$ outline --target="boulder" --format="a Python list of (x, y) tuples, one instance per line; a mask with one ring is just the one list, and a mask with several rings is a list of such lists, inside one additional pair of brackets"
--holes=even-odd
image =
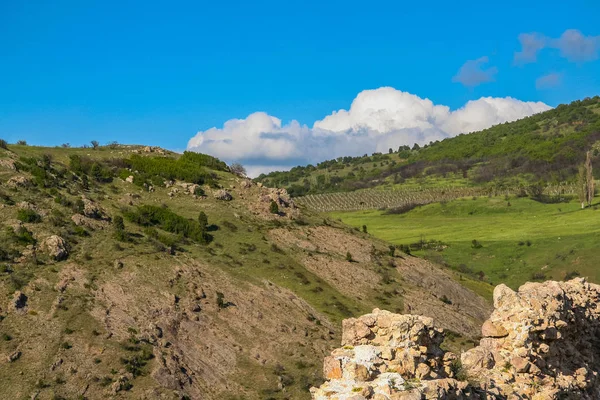
[(52, 235), (44, 240), (41, 245), (42, 251), (48, 255), (56, 261), (60, 261), (66, 259), (69, 255), (67, 242), (61, 237), (57, 235)]
[(231, 194), (228, 191), (224, 190), (218, 190), (214, 195), (216, 199), (224, 201), (231, 201), (233, 198)]

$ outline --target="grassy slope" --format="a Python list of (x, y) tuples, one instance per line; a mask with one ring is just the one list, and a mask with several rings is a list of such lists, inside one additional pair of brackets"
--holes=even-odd
[[(364, 211), (344, 213), (331, 213), (332, 217), (339, 218), (350, 225), (359, 226), (366, 224), (370, 233), (378, 237), (396, 244), (409, 244), (423, 240), (439, 240), (449, 246), (440, 252), (431, 250), (415, 252), (415, 254), (446, 262), (453, 268), (458, 268), (462, 263), (475, 272), (483, 271), (489, 281), (495, 284), (503, 282), (514, 288), (533, 278), (534, 274), (543, 274), (548, 278), (563, 279), (568, 272), (576, 271), (596, 282), (600, 282), (600, 270), (597, 266), (600, 234), (600, 220), (595, 207), (582, 210), (577, 202), (550, 204), (543, 204), (527, 198), (510, 198), (509, 203), (503, 198), (477, 198), (476, 200), (463, 199), (444, 204), (433, 204), (419, 208), (402, 215), (386, 215), (379, 211)], [(484, 247), (478, 249), (472, 248), (472, 240), (478, 240)]]
[[(141, 227), (126, 221), (125, 225), (132, 241), (116, 243), (111, 224), (105, 229), (88, 230), (90, 236), (79, 236), (69, 233), (72, 208), (56, 203), (50, 190), (38, 187), (11, 189), (3, 184), (1, 191), (16, 203), (0, 205), (0, 231), (15, 222), (19, 202), (28, 201), (44, 214), (41, 223), (25, 225), (39, 241), (52, 234), (60, 234), (70, 243), (71, 253), (67, 261), (56, 262), (40, 257), (37, 262), (1, 262), (0, 282), (1, 314), (0, 333), (10, 335), (12, 340), (0, 340), (0, 354), (6, 355), (18, 349), (24, 354), (14, 363), (0, 363), (0, 375), (6, 385), (0, 385), (0, 396), (17, 397), (39, 392), (40, 398), (71, 397), (92, 378), (86, 397), (99, 398), (105, 395), (124, 367), (121, 358), (132, 356), (122, 345), (132, 329), (141, 334), (155, 317), (149, 312), (159, 309), (180, 313), (176, 306), (166, 303), (172, 294), (178, 296), (184, 314), (195, 315), (183, 308), (195, 300), (189, 285), (197, 285), (206, 291), (198, 324), (186, 331), (183, 326), (165, 335), (175, 348), (204, 348), (216, 345), (225, 352), (240, 352), (228, 363), (207, 364), (206, 370), (222, 365), (230, 370), (215, 372), (223, 386), (213, 385), (213, 390), (225, 390), (222, 382), (231, 378), (229, 393), (241, 384), (245, 389), (247, 398), (306, 398), (308, 385), (319, 381), (322, 355), (339, 343), (340, 323), (343, 318), (368, 312), (376, 307), (402, 311), (404, 290), (414, 289), (393, 267), (393, 262), (402, 263), (402, 258), (389, 258), (387, 244), (338, 223), (325, 223), (322, 216), (304, 213), (302, 225), (289, 219), (257, 216), (249, 207), (260, 198), (258, 187), (241, 190), (239, 178), (219, 171), (220, 184), (234, 193), (234, 201), (221, 203), (212, 196), (213, 189), (204, 187), (209, 197), (195, 200), (190, 194), (167, 195), (170, 189), (158, 186), (152, 194), (117, 178), (110, 184), (90, 183), (90, 190), (83, 191), (77, 179), (66, 179), (57, 190), (73, 202), (83, 194), (103, 207), (109, 217), (115, 218), (128, 200), (138, 204), (166, 205), (179, 215), (195, 219), (202, 209), (219, 229), (211, 231), (215, 239), (207, 246), (187, 241), (173, 257), (153, 246)], [(377, 282), (359, 294), (338, 291), (332, 278), (318, 276), (302, 264), (312, 251), (292, 246), (279, 245), (284, 251), (275, 250), (273, 229), (283, 229), (304, 238), (316, 228), (329, 230), (367, 242), (360, 250), (369, 253), (373, 245), (379, 254), (370, 260), (351, 264), (377, 278)], [(13, 153), (0, 151), (1, 158), (52, 154), (55, 167), (63, 170), (70, 154), (88, 155), (93, 158), (127, 157), (135, 148), (72, 149), (10, 146)], [(156, 385), (150, 375), (158, 362), (151, 360), (143, 375), (133, 380), (133, 389), (119, 394), (123, 398), (136, 398)], [(29, 313), (21, 316), (4, 308), (18, 288), (29, 296)], [(313, 256), (344, 266), (346, 251), (325, 251), (317, 248)], [(277, 390), (276, 364), (284, 365), (286, 375), (295, 379), (283, 393)], [(217, 309), (215, 298), (218, 291), (237, 306), (222, 310)], [(56, 286), (70, 271), (77, 277), (62, 294), (57, 291)], [(62, 212), (66, 227), (54, 226), (49, 220), (53, 209)], [(1, 168), (0, 181), (4, 183), (13, 175), (29, 175)], [(450, 306), (429, 295), (439, 310)], [(159, 347), (155, 350), (168, 357), (171, 347)], [(186, 357), (203, 359), (205, 353), (195, 351)], [(273, 291), (273, 299), (260, 297), (263, 290)], [(54, 369), (50, 366), (59, 359), (64, 359), (64, 366)], [(124, 260), (124, 269), (114, 269), (115, 260)], [(262, 365), (254, 358), (257, 352), (267, 361)], [(252, 329), (235, 325), (240, 321), (253, 325)], [(177, 316), (177, 322), (189, 327), (189, 322)], [(257, 322), (256, 313), (265, 315), (265, 321)], [(209, 398), (228, 398), (212, 392)], [(273, 310), (290, 315), (268, 315)], [(200, 381), (206, 374), (195, 369)], [(168, 323), (160, 318), (157, 323), (163, 326)], [(292, 326), (294, 331), (279, 331)], [(66, 341), (72, 348), (61, 347)], [(25, 246), (15, 246), (25, 253)], [(63, 305), (55, 307), (60, 297)]]

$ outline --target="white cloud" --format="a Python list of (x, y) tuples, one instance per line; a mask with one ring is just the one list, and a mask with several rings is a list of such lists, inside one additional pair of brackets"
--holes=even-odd
[(496, 67), (485, 68), (482, 66), (490, 61), (486, 55), (478, 59), (465, 62), (461, 67), (458, 72), (453, 78), (453, 82), (458, 82), (468, 87), (474, 87), (484, 83), (493, 81), (498, 71)]
[(312, 129), (295, 121), (285, 124), (279, 119), (262, 112), (253, 113), (246, 118), (229, 120), (221, 127), (198, 132), (188, 143), (188, 150), (210, 154), (230, 162), (237, 161), (245, 165), (251, 177), (263, 172), (288, 169), (295, 165), (314, 163), (341, 156), (368, 154), (376, 151), (385, 152), (390, 148), (396, 149), (401, 145), (421, 144), (487, 128), (493, 125), (522, 118), (552, 108), (541, 102), (524, 102), (511, 98), (483, 98), (469, 102), (459, 110), (451, 111), (448, 106), (435, 104), (431, 101), (390, 87), (385, 87), (373, 90), (366, 90), (358, 94), (348, 110), (339, 110), (314, 123)]
[(522, 63), (536, 62), (538, 53), (543, 49), (546, 48), (556, 49), (560, 51), (560, 56), (572, 62), (584, 62), (596, 60), (599, 56), (600, 48), (600, 36), (585, 36), (578, 30), (570, 29), (563, 32), (561, 36), (557, 38), (551, 38), (539, 33), (525, 33), (519, 35), (519, 41), (522, 47), (521, 51), (515, 52), (514, 59), (516, 63)]

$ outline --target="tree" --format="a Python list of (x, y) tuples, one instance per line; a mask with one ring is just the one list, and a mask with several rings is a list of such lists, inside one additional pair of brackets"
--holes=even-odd
[(247, 173), (245, 168), (242, 164), (238, 163), (232, 163), (229, 168), (230, 172), (241, 177), (246, 177)]
[(388, 152), (389, 154), (393, 154), (393, 149), (391, 148), (389, 148)]
[(354, 261), (353, 260), (351, 253), (348, 251), (347, 250), (346, 257), (346, 261), (350, 262)]
[(273, 214), (279, 214), (279, 208), (277, 203), (273, 200), (271, 200), (270, 207), (270, 212)]
[(578, 185), (577, 183), (579, 199), (581, 203), (581, 209), (591, 205), (593, 200), (595, 190), (594, 185), (594, 181), (592, 168), (591, 155), (591, 151), (586, 152), (586, 160), (584, 164), (579, 167), (578, 180)]
[(367, 230), (367, 226), (365, 225), (363, 225), (362, 228), (363, 233), (368, 233)]
[(99, 146), (99, 142), (95, 140), (93, 140), (92, 139), (91, 144), (93, 148), (93, 149), (97, 149)]
[(124, 230), (125, 228), (124, 221), (122, 216), (119, 215), (114, 218), (113, 223), (116, 230)]
[(18, 145), (25, 146), (27, 146), (27, 142), (24, 140), (19, 140), (15, 143)]
[(200, 229), (204, 232), (206, 231), (208, 224), (208, 218), (204, 211), (201, 211), (198, 216), (198, 222), (200, 226)]
[(113, 223), (115, 232), (115, 238), (120, 241), (127, 241), (128, 237), (127, 232), (126, 234), (125, 228), (124, 221), (122, 216), (118, 215), (113, 219)]
[(416, 151), (420, 150), (420, 146), (416, 143), (415, 142), (412, 148), (412, 150), (416, 150)]

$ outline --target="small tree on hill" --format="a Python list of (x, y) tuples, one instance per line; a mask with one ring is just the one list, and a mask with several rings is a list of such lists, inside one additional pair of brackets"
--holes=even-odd
[(198, 220), (200, 227), (200, 229), (204, 232), (206, 232), (208, 225), (208, 218), (205, 212), (201, 211), (198, 216)]
[(582, 209), (586, 207), (591, 205), (593, 200), (595, 190), (594, 185), (594, 181), (592, 168), (591, 155), (591, 151), (586, 152), (586, 160), (584, 164), (580, 166), (579, 170), (578, 179), (578, 194)]
[(238, 163), (232, 163), (229, 168), (231, 173), (232, 173), (241, 177), (246, 177), (247, 173), (245, 168), (242, 164)]
[(99, 146), (99, 142), (95, 140), (93, 140), (92, 139), (91, 144), (93, 148), (93, 149), (97, 149)]
[(368, 233), (367, 228), (367, 226), (365, 225), (363, 225), (362, 228), (363, 233)]
[(271, 200), (270, 207), (270, 212), (273, 214), (279, 214), (279, 208), (277, 202), (276, 202), (273, 200)]

